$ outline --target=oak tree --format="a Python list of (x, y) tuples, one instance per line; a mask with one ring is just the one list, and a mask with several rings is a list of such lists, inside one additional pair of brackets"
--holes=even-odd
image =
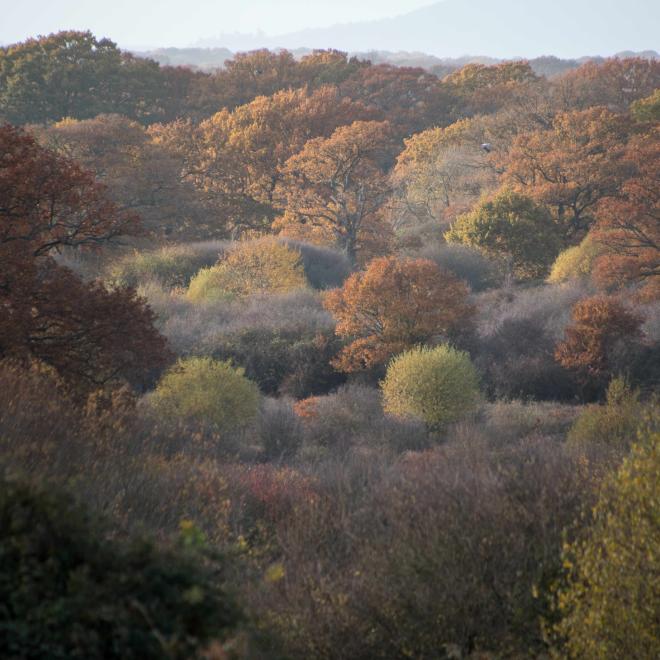
[(433, 261), (422, 259), (399, 259), (395, 257), (383, 257), (372, 260), (364, 272), (354, 273), (341, 288), (328, 292), (324, 297), (324, 305), (337, 321), (336, 334), (351, 341), (334, 362), (337, 369), (347, 372), (365, 370), (384, 364), (392, 356), (416, 345), (436, 341), (468, 323), (473, 311), (468, 299), (468, 287), (452, 274), (439, 268)]

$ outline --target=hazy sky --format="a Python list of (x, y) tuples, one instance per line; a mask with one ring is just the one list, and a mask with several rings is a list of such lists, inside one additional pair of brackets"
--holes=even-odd
[(281, 34), (309, 27), (329, 26), (335, 23), (387, 17), (407, 12), (426, 5), (432, 4), (433, 0), (0, 0), (0, 43), (6, 44), (21, 41), (27, 37), (50, 33), (63, 29), (89, 29), (98, 35), (107, 36), (125, 47), (158, 46), (185, 46), (194, 44), (198, 40), (236, 31), (250, 34), (260, 30), (270, 34)]

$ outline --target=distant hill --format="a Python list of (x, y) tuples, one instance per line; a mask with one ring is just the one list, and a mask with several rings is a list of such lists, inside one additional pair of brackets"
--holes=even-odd
[[(401, 51), (395, 52), (374, 50), (362, 52), (352, 52), (348, 54), (362, 60), (368, 60), (375, 64), (385, 63), (397, 66), (421, 67), (438, 76), (442, 77), (470, 63), (477, 63), (489, 65), (496, 64), (505, 60), (484, 56), (468, 56), (457, 58), (441, 58), (423, 53)], [(133, 52), (135, 56), (153, 59), (162, 65), (183, 66), (206, 71), (222, 68), (227, 60), (232, 58), (235, 53), (226, 48), (162, 48), (149, 51)], [(544, 56), (529, 60), (531, 66), (537, 74), (549, 77), (560, 74), (568, 70), (576, 68), (586, 61), (600, 61), (601, 57), (582, 57), (574, 59), (563, 59), (552, 56)], [(643, 57), (649, 59), (660, 59), (660, 54), (655, 51), (644, 51), (640, 52), (626, 51), (614, 55), (622, 58), (633, 57)], [(293, 56), (300, 58), (312, 52), (309, 48), (292, 49)]]
[(422, 52), (441, 57), (460, 57), (467, 54), (488, 53), (501, 58), (537, 57), (551, 53), (572, 59), (581, 55), (608, 55), (627, 50), (657, 49), (660, 44), (660, 1), (643, 0), (445, 0), (394, 18), (311, 29), (273, 37), (264, 34), (250, 35), (225, 35), (201, 42), (200, 46), (220, 46), (236, 50), (247, 50), (259, 47), (279, 48), (335, 48), (351, 52), (375, 50)]

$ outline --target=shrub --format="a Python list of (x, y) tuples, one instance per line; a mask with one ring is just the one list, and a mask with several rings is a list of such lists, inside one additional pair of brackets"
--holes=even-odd
[(424, 247), (417, 256), (435, 262), (439, 267), (452, 273), (457, 277), (467, 282), (473, 291), (481, 291), (499, 285), (502, 277), (498, 264), (488, 258), (478, 249), (462, 244), (451, 243), (446, 245)]
[(300, 253), (306, 278), (312, 287), (319, 290), (328, 289), (341, 286), (352, 271), (352, 267), (350, 261), (344, 252), (299, 241), (285, 239), (281, 242)]
[(415, 348), (394, 358), (388, 367), (386, 376), (382, 384), (386, 412), (403, 417), (411, 416), (421, 418), (431, 427), (435, 427), (458, 420), (467, 415), (475, 409), (479, 401), (479, 380), (475, 369), (466, 353), (453, 349), (445, 344), (434, 348)]
[[(219, 563), (203, 557), (191, 543), (178, 549), (160, 550), (148, 541), (121, 542), (112, 538), (69, 498), (52, 490), (42, 490), (11, 482), (0, 482), (0, 613), (0, 656), (8, 658), (185, 658), (196, 657), (213, 639), (223, 642), (234, 633), (242, 617), (240, 611), (218, 582)], [(193, 530), (188, 529), (189, 539), (193, 540)]]
[(639, 399), (639, 392), (631, 389), (623, 378), (614, 378), (608, 387), (605, 405), (593, 405), (587, 406), (575, 422), (569, 432), (567, 438), (568, 443), (575, 445), (600, 444), (619, 451), (627, 451), (636, 439), (637, 430), (642, 419), (645, 406)]
[(300, 252), (285, 245), (273, 238), (265, 238), (236, 244), (216, 266), (202, 270), (191, 280), (187, 295), (190, 300), (194, 302), (238, 298), (254, 294), (283, 293), (308, 286), (305, 275)]
[(189, 358), (178, 362), (160, 381), (155, 391), (150, 397), (150, 403), (159, 416), (173, 421), (182, 420), (191, 420), (212, 425), (221, 432), (230, 431), (247, 425), (257, 416), (259, 401), (259, 391), (257, 386), (245, 377), (243, 368), (233, 368), (230, 362), (222, 362), (207, 358)]
[(219, 241), (207, 241), (209, 242), (172, 245), (163, 247), (157, 250), (142, 252), (136, 251), (123, 257), (109, 267), (109, 279), (119, 285), (136, 287), (143, 282), (154, 280), (168, 288), (187, 287), (192, 279), (202, 268), (213, 266), (228, 247), (227, 243)]
[(342, 386), (336, 393), (324, 396), (314, 397), (298, 402), (294, 409), (303, 422), (307, 447), (319, 446), (329, 451), (331, 455), (342, 455), (354, 448), (376, 448), (380, 451), (389, 450), (396, 452), (417, 450), (428, 446), (428, 437), (423, 423), (412, 420), (405, 420), (385, 417), (380, 392), (375, 388), (354, 384)]
[(255, 326), (242, 328), (237, 331), (211, 337), (201, 348), (217, 360), (230, 360), (235, 364), (244, 368), (246, 376), (258, 384), (265, 394), (286, 394), (296, 398), (325, 393), (343, 382), (345, 377), (333, 369), (330, 362), (342, 345), (331, 332), (310, 333), (304, 328), (279, 329)]
[(555, 630), (564, 642), (562, 650), (567, 657), (591, 659), (610, 658), (635, 658), (651, 660), (660, 656), (660, 586), (657, 577), (660, 573), (660, 502), (657, 477), (660, 472), (660, 433), (648, 430), (640, 434), (640, 440), (619, 470), (605, 485), (593, 514), (593, 524), (582, 536), (565, 548), (563, 561), (569, 572), (558, 594), (558, 609), (562, 618)]
[(510, 260), (513, 272), (519, 280), (532, 279), (544, 276), (560, 250), (560, 233), (547, 209), (524, 195), (507, 190), (499, 192), (492, 200), (484, 202), (473, 211), (458, 218), (445, 235), (447, 241), (461, 243), (475, 247), (495, 257)]
[(552, 267), (548, 280), (549, 283), (556, 284), (570, 280), (579, 278), (588, 277), (591, 273), (594, 262), (599, 256), (603, 254), (604, 249), (598, 242), (588, 235), (579, 245), (571, 247), (561, 252), (557, 257)]
[(578, 394), (579, 388), (575, 376), (560, 366), (554, 358), (555, 347), (570, 320), (571, 306), (590, 292), (579, 282), (557, 286), (544, 286), (487, 292), (477, 298), (478, 315), (477, 324), (478, 336), (471, 350), (475, 363), (483, 376), (483, 384), (489, 397), (498, 398), (572, 401)]
[(265, 398), (262, 403), (258, 421), (258, 433), (266, 458), (273, 460), (287, 459), (294, 456), (302, 444), (303, 440), (303, 431), (301, 422), (289, 401), (269, 398)]

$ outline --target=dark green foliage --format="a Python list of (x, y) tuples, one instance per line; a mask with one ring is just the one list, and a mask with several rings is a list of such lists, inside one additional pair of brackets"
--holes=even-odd
[(157, 549), (147, 541), (123, 542), (109, 538), (90, 516), (64, 495), (3, 480), (0, 485), (0, 656), (4, 658), (78, 658), (99, 659), (192, 658), (212, 640), (225, 641), (234, 631), (241, 618), (238, 608), (218, 583), (215, 567), (197, 551), (194, 529), (189, 529), (179, 549)]
[(81, 119), (90, 118), (102, 113), (118, 113), (145, 123), (173, 119), (180, 113), (178, 108), (192, 82), (201, 75), (182, 69), (160, 68), (156, 62), (133, 57), (120, 51), (110, 39), (98, 39), (89, 32), (65, 31), (0, 49), (0, 115), (17, 124), (57, 121), (66, 117)]
[(214, 358), (222, 360), (230, 359), (235, 365), (243, 367), (247, 377), (257, 383), (262, 391), (267, 394), (282, 393), (298, 398), (327, 392), (344, 382), (345, 377), (330, 366), (329, 361), (336, 354), (340, 347), (339, 339), (329, 334), (309, 334), (293, 329), (274, 329), (266, 327), (244, 328), (235, 333), (219, 336), (215, 339), (211, 353)]

